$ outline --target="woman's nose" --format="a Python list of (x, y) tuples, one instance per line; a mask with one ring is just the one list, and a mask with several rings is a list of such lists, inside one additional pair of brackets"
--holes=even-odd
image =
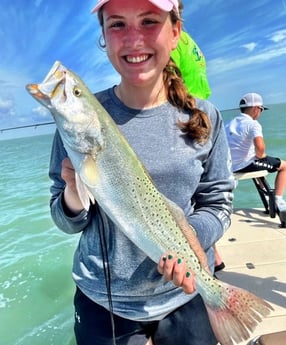
[(140, 48), (143, 44), (144, 40), (144, 36), (140, 30), (140, 29), (137, 28), (132, 26), (133, 27), (129, 27), (126, 31), (126, 34), (124, 38), (124, 44), (129, 47), (138, 48)]

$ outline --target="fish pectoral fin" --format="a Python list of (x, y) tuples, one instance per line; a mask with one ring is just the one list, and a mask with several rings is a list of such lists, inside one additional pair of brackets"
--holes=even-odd
[(82, 181), (78, 174), (76, 172), (75, 176), (76, 184), (77, 191), (81, 202), (83, 206), (87, 211), (89, 210), (90, 202), (95, 203), (95, 199), (86, 186)]
[(87, 156), (83, 162), (80, 169), (80, 175), (81, 179), (84, 183), (86, 185), (92, 188), (96, 186), (98, 178), (96, 162), (92, 156)]

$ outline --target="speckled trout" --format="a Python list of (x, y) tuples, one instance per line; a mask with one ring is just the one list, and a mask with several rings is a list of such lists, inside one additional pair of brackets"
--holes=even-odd
[(170, 252), (185, 260), (190, 271), (194, 272), (196, 288), (204, 300), (212, 327), (217, 338), (221, 345), (230, 345), (247, 339), (257, 324), (263, 317), (267, 316), (272, 308), (268, 303), (247, 291), (224, 283), (216, 279), (209, 273), (205, 253), (201, 247), (194, 231), (188, 223), (182, 210), (175, 204), (162, 195), (156, 188), (145, 168), (111, 117), (77, 75), (63, 66), (60, 62), (56, 62), (42, 83), (27, 85), (27, 89), (32, 96), (51, 111), (68, 155), (74, 167), (76, 174), (77, 191), (86, 210), (94, 199), (124, 234), (157, 264), (163, 253)]

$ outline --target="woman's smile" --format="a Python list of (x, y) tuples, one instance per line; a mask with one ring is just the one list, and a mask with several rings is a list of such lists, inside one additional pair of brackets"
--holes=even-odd
[(132, 64), (136, 64), (144, 62), (148, 60), (151, 56), (151, 54), (144, 54), (140, 55), (135, 55), (137, 56), (128, 55), (124, 56), (125, 61)]

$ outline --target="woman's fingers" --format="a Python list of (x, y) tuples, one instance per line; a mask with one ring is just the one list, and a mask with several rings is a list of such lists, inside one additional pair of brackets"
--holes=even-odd
[(170, 254), (163, 255), (160, 260), (158, 264), (158, 269), (159, 273), (163, 275), (167, 281), (173, 281), (174, 284), (179, 287), (182, 287), (186, 293), (193, 293), (195, 290), (195, 284), (194, 275), (187, 268), (185, 260), (177, 257), (169, 253)]
[(68, 186), (75, 192), (76, 188), (75, 183), (75, 171), (73, 166), (69, 158), (65, 158), (62, 162), (62, 167), (61, 176)]

